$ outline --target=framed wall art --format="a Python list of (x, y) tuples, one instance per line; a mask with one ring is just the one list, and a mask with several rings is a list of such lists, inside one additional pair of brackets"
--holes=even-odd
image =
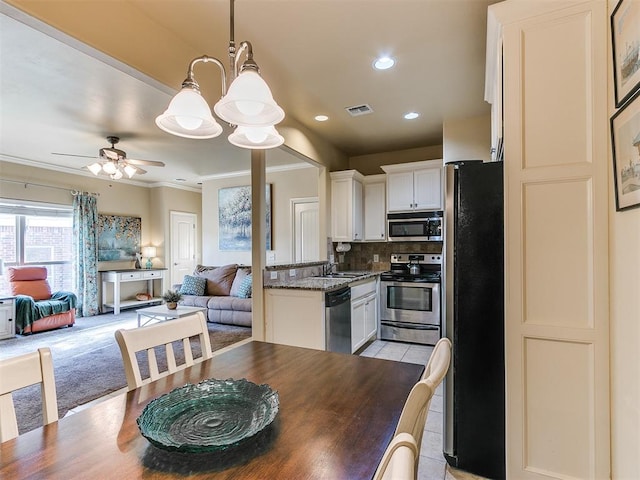
[(640, 0), (620, 0), (613, 12), (611, 18), (611, 23), (615, 93), (616, 108), (620, 107), (633, 96), (640, 86)]
[(611, 134), (616, 206), (617, 211), (640, 207), (640, 105), (639, 94), (636, 94), (630, 101), (611, 118)]
[[(250, 251), (252, 242), (251, 201), (251, 186), (239, 186), (237, 187), (222, 188), (218, 190), (219, 226), (218, 230), (219, 242), (219, 251)], [(271, 184), (266, 184), (266, 249), (271, 251)]]
[(109, 215), (98, 214), (98, 261), (122, 261), (135, 260), (136, 254), (140, 251), (141, 233), (141, 217)]

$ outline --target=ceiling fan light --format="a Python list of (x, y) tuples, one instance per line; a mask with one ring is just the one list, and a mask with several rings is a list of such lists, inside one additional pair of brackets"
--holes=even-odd
[(214, 111), (217, 116), (233, 125), (263, 127), (275, 125), (284, 119), (285, 115), (283, 110), (274, 100), (271, 92), (267, 84), (257, 72), (248, 70), (240, 73), (230, 86), (226, 95), (215, 104)]
[(262, 127), (254, 127), (238, 126), (234, 132), (228, 138), (229, 142), (238, 147), (250, 149), (265, 149), (276, 148), (284, 143), (284, 139), (277, 131), (274, 126)]
[(94, 175), (98, 175), (102, 169), (102, 165), (100, 163), (96, 162), (92, 164), (87, 166), (87, 167)]
[(109, 176), (114, 180), (118, 180), (122, 178), (123, 176), (123, 175), (122, 171), (118, 169), (112, 174)]
[(137, 169), (136, 168), (132, 166), (127, 164), (124, 168), (124, 172), (127, 174), (128, 178), (132, 178), (133, 176), (137, 171)]
[(111, 161), (104, 163), (102, 167), (105, 173), (112, 175), (115, 174), (118, 169), (116, 163), (115, 163)]
[(157, 126), (161, 129), (171, 134), (187, 138), (201, 139), (214, 138), (222, 133), (222, 128), (212, 116), (210, 108), (204, 99), (198, 91), (189, 87), (183, 87), (179, 93), (174, 96), (165, 112), (157, 117), (155, 121)]

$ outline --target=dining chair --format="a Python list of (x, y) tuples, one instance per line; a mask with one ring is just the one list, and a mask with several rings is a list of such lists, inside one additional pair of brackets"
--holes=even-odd
[[(211, 343), (205, 318), (203, 312), (196, 312), (195, 314), (175, 319), (168, 320), (155, 324), (127, 330), (121, 328), (114, 333), (122, 354), (128, 389), (132, 390), (152, 381), (203, 361), (212, 357)], [(143, 380), (136, 352), (146, 352), (149, 369), (149, 377)], [(156, 347), (164, 348), (166, 355), (167, 369), (160, 372), (156, 354)], [(184, 363), (177, 364), (174, 346), (174, 342), (181, 342), (184, 353)], [(198, 358), (194, 358), (191, 338), (197, 336), (200, 342), (201, 354)]]
[(416, 460), (419, 455), (419, 450), (414, 438), (409, 433), (401, 433), (394, 437), (385, 451), (372, 480), (414, 480), (416, 473)]
[[(394, 436), (404, 433), (410, 433), (415, 440), (419, 452), (420, 451), (423, 434), (431, 401), (435, 391), (442, 381), (449, 368), (451, 359), (451, 341), (447, 338), (442, 338), (437, 342), (426, 366), (421, 380), (414, 385), (404, 405)], [(416, 459), (416, 472), (419, 455)]]
[(58, 421), (58, 410), (55, 381), (51, 352), (49, 348), (41, 348), (37, 351), (6, 359), (0, 360), (0, 442), (4, 442), (18, 436), (18, 429), (12, 392), (36, 384), (41, 384), (43, 425)]

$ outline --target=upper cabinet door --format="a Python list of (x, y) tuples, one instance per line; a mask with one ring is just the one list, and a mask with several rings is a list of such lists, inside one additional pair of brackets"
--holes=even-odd
[(387, 178), (388, 200), (388, 211), (405, 211), (414, 209), (413, 180), (413, 171), (408, 171), (404, 172), (388, 174)]
[(400, 164), (386, 165), (381, 167), (387, 174), (387, 212), (407, 212), (419, 210), (442, 210), (442, 185), (443, 173), (442, 159), (432, 160)]
[(442, 168), (429, 168), (431, 169), (417, 170), (414, 173), (414, 199), (415, 209), (419, 210), (428, 209), (438, 210), (442, 209)]

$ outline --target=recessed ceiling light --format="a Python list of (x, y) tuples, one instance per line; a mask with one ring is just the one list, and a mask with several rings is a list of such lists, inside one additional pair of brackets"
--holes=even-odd
[(395, 64), (395, 60), (393, 58), (386, 56), (382, 56), (375, 60), (374, 65), (373, 63), (375, 69), (381, 70), (385, 70), (390, 68)]
[(412, 120), (417, 118), (420, 116), (419, 113), (415, 112), (409, 112), (404, 115), (404, 118), (408, 120)]
[(314, 117), (316, 121), (323, 122), (328, 120), (330, 118), (326, 115), (318, 115)]

